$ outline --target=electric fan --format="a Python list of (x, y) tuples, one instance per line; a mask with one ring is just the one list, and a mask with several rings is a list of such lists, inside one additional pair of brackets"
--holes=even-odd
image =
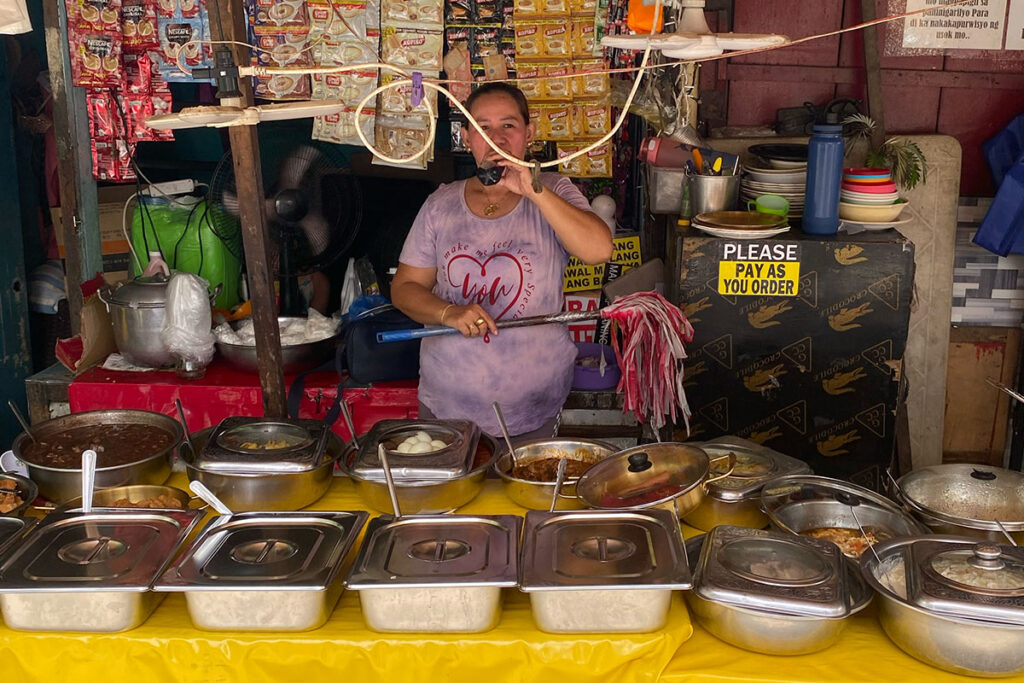
[[(279, 281), (279, 311), (281, 315), (305, 315), (306, 307), (298, 287), (298, 276), (323, 270), (335, 261), (350, 247), (358, 232), (362, 219), (362, 199), (359, 185), (355, 178), (340, 169), (341, 164), (332, 151), (311, 143), (290, 147), (270, 141), (260, 145), (268, 238), (267, 247), (269, 268)], [(211, 222), (213, 229), (233, 253), (242, 256), (242, 246), (238, 199), (232, 158), (229, 151), (218, 165), (211, 180)]]

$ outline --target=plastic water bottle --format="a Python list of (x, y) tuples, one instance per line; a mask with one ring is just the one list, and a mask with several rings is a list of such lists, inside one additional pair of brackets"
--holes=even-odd
[(836, 114), (829, 114), (826, 119), (826, 123), (814, 125), (808, 148), (808, 159), (805, 201), (802, 223), (803, 232), (811, 234), (824, 235), (837, 233), (839, 224), (838, 209), (844, 157), (844, 144), (841, 133), (842, 129)]

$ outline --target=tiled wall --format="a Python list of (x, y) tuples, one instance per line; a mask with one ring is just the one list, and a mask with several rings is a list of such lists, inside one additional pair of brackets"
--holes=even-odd
[(959, 201), (954, 262), (953, 292), (951, 318), (952, 324), (1014, 327), (1024, 323), (1024, 254), (1010, 254), (1006, 257), (1001, 257), (971, 242), (991, 202), (991, 198), (961, 197)]

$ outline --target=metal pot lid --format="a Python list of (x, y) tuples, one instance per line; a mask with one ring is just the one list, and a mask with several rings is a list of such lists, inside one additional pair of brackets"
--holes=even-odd
[(694, 445), (682, 443), (658, 443), (633, 447), (610, 456), (592, 466), (577, 481), (577, 495), (588, 507), (600, 509), (639, 509), (651, 507), (671, 500), (701, 485), (707, 477), (710, 467), (708, 457), (703, 450)]
[(590, 511), (550, 513), (545, 511), (527, 512), (525, 524), (521, 589), (525, 592), (566, 589), (632, 589), (645, 588), (688, 589), (692, 584), (678, 521), (670, 510), (607, 512)]
[(233, 417), (225, 419), (215, 427), (192, 465), (207, 472), (254, 473), (279, 473), (309, 471), (318, 467), (331, 432), (324, 422), (317, 420), (269, 420), (253, 417)]
[(901, 477), (897, 483), (900, 494), (908, 505), (947, 522), (996, 531), (1000, 531), (996, 519), (1008, 530), (1024, 531), (1024, 474), (1006, 469), (970, 464), (947, 464), (916, 469)]
[(780, 534), (775, 532), (723, 525), (715, 528), (707, 535), (694, 575), (694, 591), (705, 599), (747, 608), (794, 615), (830, 618), (840, 618), (849, 614), (848, 590), (843, 556), (834, 544), (814, 539)]
[(522, 519), (513, 515), (474, 516), (464, 515), (437, 515), (395, 518), (387, 515), (375, 518), (370, 522), (357, 559), (347, 580), (347, 587), (355, 590), (370, 588), (477, 587), (510, 587), (518, 584), (518, 550)]
[(169, 278), (161, 273), (153, 276), (140, 276), (124, 283), (111, 293), (108, 299), (110, 303), (124, 306), (140, 308), (165, 308)]
[(189, 532), (205, 513), (197, 510), (169, 511), (113, 511), (108, 509), (90, 514), (68, 511), (60, 511), (49, 514), (11, 555), (0, 570), (0, 592), (71, 591), (146, 591), (168, 564)]
[[(775, 524), (785, 529), (787, 525), (775, 516), (776, 511), (785, 506), (812, 501), (820, 501), (835, 502), (859, 509), (869, 507), (879, 508), (891, 514), (906, 518), (906, 513), (897, 505), (881, 494), (845, 481), (826, 477), (807, 474), (795, 474), (772, 479), (763, 486), (761, 493), (762, 508)], [(802, 529), (789, 529), (793, 533), (799, 533)]]
[(333, 583), (368, 516), (364, 511), (305, 512), (247, 512), (217, 517), (211, 520), (175, 564), (164, 573), (154, 589), (159, 591), (202, 590), (323, 590)]
[[(462, 420), (383, 420), (376, 423), (365, 438), (360, 439), (360, 449), (351, 469), (352, 473), (359, 478), (383, 482), (385, 478), (379, 457), (378, 446), (382, 443), (387, 450), (388, 460), (395, 481), (450, 479), (461, 477), (470, 471), (481, 431), (474, 422)], [(443, 441), (447, 445), (423, 452), (407, 452), (398, 450), (404, 441), (423, 433), (431, 440)]]
[(705, 442), (693, 444), (705, 451), (711, 461), (711, 474), (725, 474), (728, 470), (728, 460), (723, 457), (731, 453), (735, 455), (735, 465), (730, 475), (708, 484), (708, 495), (723, 501), (739, 501), (756, 497), (766, 482), (778, 476), (802, 473), (810, 474), (811, 470), (807, 463), (756, 443), (736, 436), (728, 435)]
[(34, 518), (12, 517), (0, 517), (0, 563), (11, 552), (15, 549), (21, 537), (39, 521)]
[(911, 570), (908, 574), (908, 595), (913, 603), (928, 610), (954, 616), (1024, 625), (1024, 550), (987, 541), (979, 542), (965, 538), (958, 540), (933, 540), (923, 536), (910, 545)]

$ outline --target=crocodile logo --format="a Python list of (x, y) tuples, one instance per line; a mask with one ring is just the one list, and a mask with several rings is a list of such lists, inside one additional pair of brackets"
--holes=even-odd
[(683, 307), (683, 314), (692, 322), (697, 320), (695, 317), (698, 313), (711, 307), (710, 298), (706, 296), (696, 301), (687, 303)]
[(752, 327), (762, 329), (780, 324), (780, 321), (773, 319), (792, 308), (787, 301), (783, 301), (777, 304), (767, 305), (763, 305), (755, 311), (748, 313), (747, 318)]
[(830, 315), (828, 319), (830, 327), (839, 332), (843, 332), (860, 327), (859, 323), (854, 322), (859, 318), (873, 312), (869, 302), (865, 302), (853, 308), (844, 308), (834, 315)]
[(778, 425), (773, 425), (770, 429), (763, 431), (752, 432), (747, 438), (751, 441), (758, 444), (763, 444), (782, 435)]
[(757, 393), (764, 392), (774, 388), (778, 388), (780, 384), (777, 378), (788, 372), (784, 369), (784, 365), (780, 363), (771, 368), (760, 369), (748, 376), (744, 378), (744, 384), (749, 391)]
[(843, 447), (851, 443), (860, 439), (859, 432), (855, 429), (841, 434), (836, 434), (822, 441), (816, 441), (817, 449), (821, 455), (828, 457), (833, 457), (850, 452)]
[(857, 245), (849, 245), (834, 249), (834, 256), (837, 262), (842, 265), (851, 265), (868, 260), (867, 257), (859, 256), (863, 252), (863, 248)]
[(838, 373), (833, 376), (822, 381), (822, 386), (826, 393), (833, 395), (838, 395), (853, 392), (854, 388), (850, 385), (860, 379), (866, 377), (863, 367), (859, 366), (851, 371)]

